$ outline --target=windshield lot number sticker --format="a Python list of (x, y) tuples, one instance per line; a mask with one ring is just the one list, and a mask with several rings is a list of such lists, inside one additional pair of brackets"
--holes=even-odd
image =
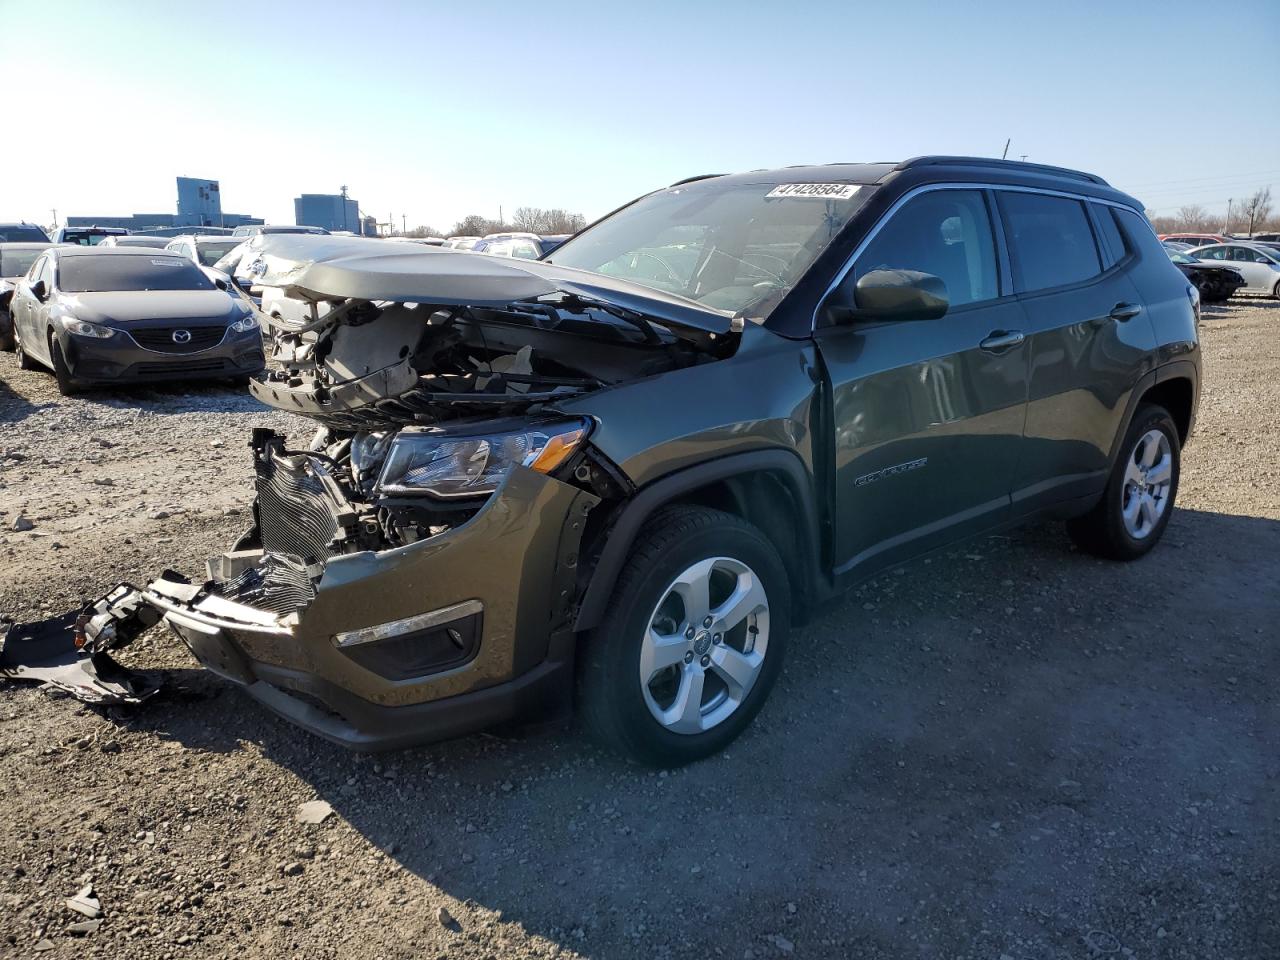
[(859, 191), (858, 185), (839, 183), (793, 183), (778, 185), (766, 195), (766, 198), (811, 198), (849, 200)]

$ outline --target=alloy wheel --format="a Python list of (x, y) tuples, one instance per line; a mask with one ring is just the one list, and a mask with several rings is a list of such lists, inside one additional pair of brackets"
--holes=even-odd
[(1151, 534), (1168, 508), (1169, 496), (1172, 482), (1173, 458), (1169, 439), (1162, 430), (1152, 429), (1143, 434), (1134, 447), (1126, 465), (1122, 490), (1122, 516), (1126, 532), (1135, 540), (1143, 540)]
[(639, 677), (646, 706), (654, 718), (667, 730), (681, 734), (701, 734), (725, 721), (742, 705), (760, 674), (767, 654), (769, 637), (769, 602), (761, 580), (747, 564), (729, 557), (714, 557), (692, 564), (669, 584), (650, 616), (640, 652)]

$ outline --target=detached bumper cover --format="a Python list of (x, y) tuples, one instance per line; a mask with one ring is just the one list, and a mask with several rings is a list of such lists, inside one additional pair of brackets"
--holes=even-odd
[[(210, 572), (223, 574), (205, 583), (191, 583), (170, 572), (142, 588), (123, 585), (61, 628), (73, 664), (125, 644), (155, 622), (164, 621), (206, 668), (240, 686), (268, 708), (322, 737), (354, 749), (390, 749), (456, 736), (508, 719), (567, 708), (573, 657), (572, 605), (578, 551), (587, 513), (599, 501), (593, 495), (534, 471), (518, 467), (485, 506), (463, 525), (433, 538), (391, 550), (329, 557), (305, 609), (269, 611), (224, 594), (249, 569), (266, 569), (274, 557), (252, 550), (214, 559)], [(31, 673), (21, 656), (10, 666)]]

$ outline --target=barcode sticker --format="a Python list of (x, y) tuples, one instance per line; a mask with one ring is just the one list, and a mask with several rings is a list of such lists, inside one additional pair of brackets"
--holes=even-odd
[(766, 195), (766, 198), (812, 198), (848, 200), (855, 196), (859, 189), (858, 185), (843, 183), (791, 183), (778, 185)]

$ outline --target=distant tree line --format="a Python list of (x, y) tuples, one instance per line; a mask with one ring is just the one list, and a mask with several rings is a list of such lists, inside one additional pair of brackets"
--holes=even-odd
[(519, 207), (514, 212), (509, 223), (475, 214), (470, 215), (455, 223), (446, 234), (430, 226), (422, 225), (407, 231), (406, 236), (416, 238), (454, 236), (483, 236), (495, 233), (524, 232), (542, 235), (571, 234), (585, 228), (586, 222), (584, 215), (559, 208), (546, 209), (533, 207)]
[(1150, 216), (1151, 223), (1158, 233), (1188, 232), (1253, 234), (1259, 232), (1274, 232), (1280, 229), (1280, 216), (1273, 216), (1270, 186), (1260, 189), (1239, 204), (1233, 203), (1228, 214), (1212, 213), (1199, 204), (1184, 205), (1174, 215)]

